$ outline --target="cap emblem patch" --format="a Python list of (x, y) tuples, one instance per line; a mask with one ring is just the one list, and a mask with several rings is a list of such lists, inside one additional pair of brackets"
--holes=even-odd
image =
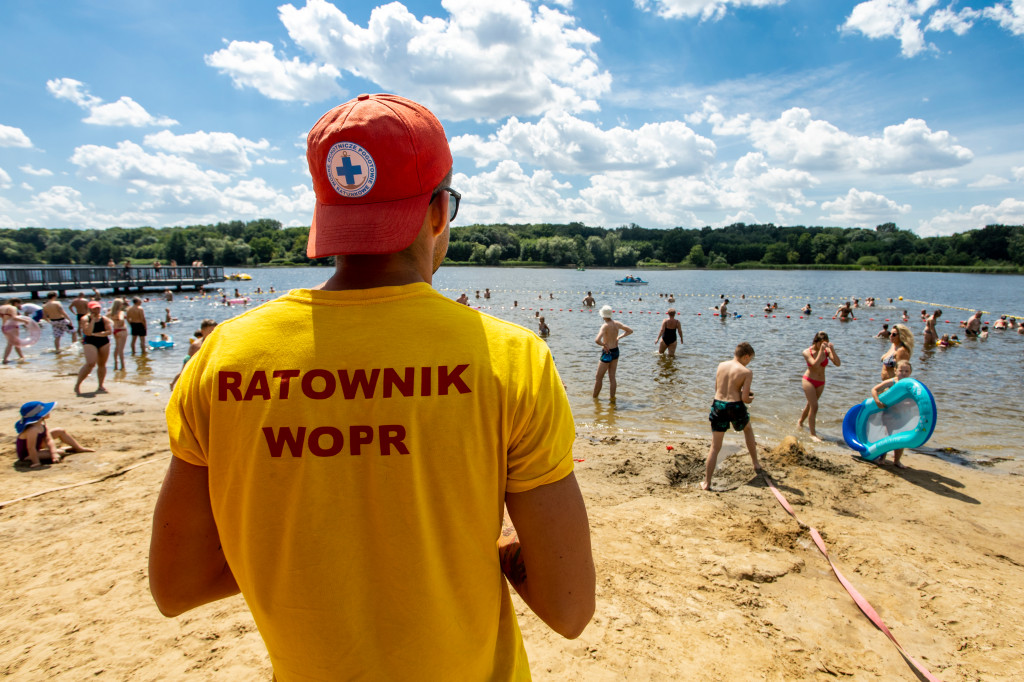
[(374, 161), (368, 152), (359, 145), (349, 142), (338, 142), (332, 146), (327, 156), (326, 164), (329, 178), (336, 192), (340, 195), (347, 198), (355, 198), (363, 196), (371, 190), (376, 180), (376, 169)]

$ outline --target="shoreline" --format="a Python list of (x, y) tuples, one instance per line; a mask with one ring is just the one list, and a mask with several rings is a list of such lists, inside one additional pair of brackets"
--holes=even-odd
[[(552, 633), (514, 597), (535, 680), (695, 679), (916, 678), (894, 646), (856, 609), (805, 532), (783, 510), (754, 472), (744, 449), (722, 458), (711, 493), (699, 492), (708, 440), (648, 438), (580, 430), (574, 449), (576, 470), (588, 507), (598, 579), (597, 613), (579, 640), (567, 641)], [(269, 659), (241, 596), (204, 606), (173, 620), (161, 617), (147, 592), (146, 565), (152, 508), (169, 458), (163, 414), (167, 388), (111, 381), (108, 394), (75, 399), (69, 377), (30, 366), (0, 370), (0, 444), (8, 457), (0, 475), (0, 500), (96, 479), (147, 461), (122, 475), (20, 501), (3, 508), (0, 520), (9, 635), (0, 646), (5, 674), (23, 678), (80, 679), (101, 674), (118, 679), (271, 679)], [(1018, 473), (970, 468), (911, 453), (904, 471), (855, 461), (836, 447), (807, 449), (765, 437), (758, 457), (804, 521), (820, 530), (836, 564), (873, 605), (908, 652), (944, 680), (1011, 680), (1019, 676), (1024, 627), (1024, 479)], [(67, 462), (31, 472), (14, 467), (13, 426), (21, 402), (39, 398), (59, 401), (50, 423), (66, 428), (96, 453), (69, 456)]]

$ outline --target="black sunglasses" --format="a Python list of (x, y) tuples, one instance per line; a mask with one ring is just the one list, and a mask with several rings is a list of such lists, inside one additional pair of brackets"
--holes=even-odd
[(449, 222), (453, 221), (457, 215), (462, 194), (450, 187), (440, 187), (431, 196), (431, 202), (442, 192), (448, 192), (451, 198), (454, 199), (454, 203), (449, 202)]

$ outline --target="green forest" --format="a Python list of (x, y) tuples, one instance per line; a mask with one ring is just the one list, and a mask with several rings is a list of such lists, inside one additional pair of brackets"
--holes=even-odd
[[(453, 227), (446, 262), (454, 264), (589, 267), (781, 268), (946, 270), (1013, 273), (1024, 272), (1024, 226), (993, 225), (944, 237), (921, 237), (890, 222), (873, 229), (736, 224), (721, 228), (680, 229), (647, 229), (634, 224), (611, 229), (573, 224), (477, 225)], [(199, 260), (208, 265), (240, 266), (329, 264), (330, 259), (309, 260), (305, 254), (308, 227), (283, 227), (279, 221), (264, 219), (182, 227), (81, 230), (30, 227), (0, 230), (0, 264), (106, 264), (109, 260), (141, 263), (156, 260), (186, 264)]]

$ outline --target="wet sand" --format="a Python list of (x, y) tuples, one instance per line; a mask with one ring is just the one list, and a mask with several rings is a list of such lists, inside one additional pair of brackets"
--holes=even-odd
[[(591, 519), (598, 585), (597, 615), (579, 640), (567, 641), (552, 633), (516, 599), (535, 680), (679, 680), (916, 679), (894, 646), (859, 612), (807, 535), (782, 509), (740, 451), (722, 460), (711, 494), (699, 491), (707, 443), (580, 436), (573, 454)], [(162, 618), (149, 597), (146, 571), (151, 514), (169, 456), (162, 416), (168, 390), (111, 382), (109, 394), (73, 396), (73, 378), (28, 365), (0, 370), (0, 444), (6, 463), (0, 470), (0, 502), (76, 483), (93, 482), (15, 502), (0, 508), (2, 586), (0, 672), (15, 679), (270, 680), (271, 670), (262, 642), (241, 596), (208, 605), (175, 619)], [(905, 648), (942, 680), (1015, 680), (1024, 675), (1024, 480), (1014, 471), (970, 469), (910, 452), (901, 471), (859, 462), (835, 446), (812, 446), (802, 442), (765, 442), (761, 459), (802, 520), (820, 530), (838, 567), (876, 609)], [(14, 466), (14, 425), (22, 402), (41, 398), (59, 400), (49, 425), (64, 427), (97, 452), (69, 456), (66, 462), (33, 472)], [(736, 451), (742, 436), (726, 437), (726, 452)]]

